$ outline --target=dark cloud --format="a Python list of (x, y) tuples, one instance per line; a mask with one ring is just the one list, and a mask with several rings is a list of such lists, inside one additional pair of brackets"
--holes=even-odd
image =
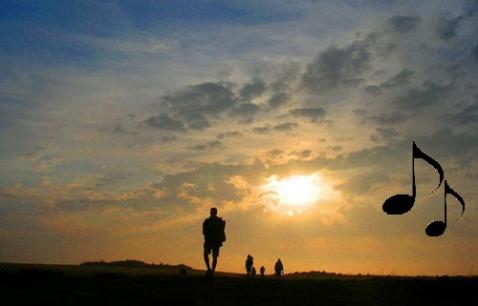
[(449, 95), (452, 90), (452, 85), (440, 85), (430, 81), (423, 82), (422, 88), (413, 88), (409, 89), (407, 93), (401, 96), (397, 96), (393, 101), (393, 103), (402, 109), (409, 110), (417, 110), (425, 107), (431, 105), (438, 104)]
[(477, 43), (472, 50), (472, 55), (474, 59), (478, 62), (478, 43)]
[(282, 150), (278, 149), (274, 149), (272, 150), (271, 150), (267, 152), (266, 151), (266, 156), (270, 158), (277, 158), (285, 154), (286, 153)]
[(392, 140), (400, 134), (392, 127), (393, 128), (387, 127), (379, 127), (377, 128), (376, 129), (376, 133), (370, 136), (370, 139), (375, 142), (385, 141), (387, 142), (391, 140)]
[(312, 151), (307, 149), (305, 150), (298, 151), (294, 150), (288, 153), (289, 156), (293, 156), (293, 157), (301, 159), (305, 159), (311, 157), (312, 153)]
[(46, 148), (41, 146), (38, 146), (33, 149), (34, 150), (17, 155), (17, 158), (21, 160), (28, 161), (35, 161), (40, 159), (45, 156), (46, 152)]
[(205, 150), (219, 148), (223, 146), (223, 145), (220, 141), (216, 140), (212, 141), (211, 141), (204, 144), (192, 146), (190, 147), (189, 148), (193, 150)]
[(143, 121), (145, 124), (149, 126), (157, 129), (175, 131), (180, 132), (185, 131), (185, 127), (183, 123), (181, 121), (170, 118), (168, 115), (164, 114), (160, 114), (160, 115), (153, 116)]
[(374, 96), (380, 95), (382, 91), (380, 87), (375, 85), (369, 85), (364, 88), (365, 92), (371, 95), (376, 95)]
[(189, 129), (201, 130), (210, 126), (208, 119), (209, 116), (217, 116), (234, 107), (237, 100), (231, 88), (233, 84), (224, 82), (219, 82), (215, 83), (209, 82), (189, 86), (184, 89), (163, 97), (164, 104), (168, 105), (174, 117), (183, 121)]
[(268, 105), (272, 108), (276, 108), (286, 104), (289, 100), (290, 98), (289, 94), (282, 92), (281, 92), (271, 96), (268, 100)]
[(179, 113), (179, 115), (187, 114), (191, 112), (197, 112), (201, 114), (218, 114), (232, 107), (235, 103), (234, 93), (232, 91), (229, 83), (217, 82), (219, 83), (203, 83), (189, 86), (185, 89), (163, 97), (164, 100), (171, 108)]
[(236, 106), (231, 110), (231, 114), (234, 116), (242, 116), (246, 118), (252, 117), (260, 111), (260, 107), (257, 105), (253, 103), (243, 103)]
[(183, 119), (187, 124), (187, 128), (191, 130), (196, 130), (200, 131), (206, 129), (210, 127), (210, 123), (209, 122), (205, 117), (204, 115), (198, 112), (189, 112), (191, 113), (186, 113), (183, 115)]
[(336, 152), (343, 150), (343, 146), (337, 145), (333, 145), (335, 146), (329, 146), (328, 149), (329, 149)]
[(269, 133), (271, 129), (270, 128), (269, 126), (265, 126), (261, 127), (256, 127), (252, 128), (252, 131), (257, 134), (264, 134)]
[(296, 108), (289, 111), (289, 114), (296, 117), (306, 118), (310, 120), (312, 122), (317, 122), (319, 121), (325, 116), (326, 112), (321, 107), (317, 107), (315, 108)]
[(376, 123), (380, 125), (392, 125), (397, 124), (403, 122), (407, 120), (407, 116), (404, 114), (400, 112), (392, 112), (388, 113), (375, 115), (370, 115), (364, 118), (366, 122), (367, 121), (370, 121)]
[(311, 92), (318, 92), (337, 87), (341, 85), (354, 85), (361, 80), (363, 72), (368, 68), (371, 57), (369, 50), (369, 44), (374, 39), (370, 35), (368, 39), (353, 42), (349, 45), (343, 48), (335, 47), (330, 47), (318, 55), (316, 59), (311, 63), (307, 65), (306, 71), (302, 77), (302, 84), (305, 89)]
[(273, 130), (278, 131), (290, 131), (296, 129), (298, 126), (298, 124), (294, 122), (287, 122), (285, 123), (284, 123), (277, 125), (273, 127)]
[(176, 140), (177, 140), (177, 136), (164, 136), (160, 138), (161, 141), (165, 143), (172, 142)]
[(461, 124), (478, 124), (478, 101), (475, 101), (474, 103), (466, 107), (461, 111), (453, 116), (453, 120)]
[(121, 123), (116, 123), (113, 129), (113, 133), (122, 134), (128, 134), (128, 132), (123, 126)]
[(394, 16), (388, 20), (388, 24), (392, 30), (401, 33), (407, 33), (415, 29), (420, 22), (421, 18), (413, 16)]
[(395, 75), (385, 82), (380, 85), (383, 88), (389, 88), (406, 85), (410, 83), (410, 80), (414, 72), (412, 70), (404, 69), (403, 70)]
[(239, 93), (241, 101), (242, 100), (249, 101), (264, 94), (267, 89), (265, 82), (259, 79), (253, 79), (253, 80), (246, 84), (242, 87)]
[(218, 135), (217, 137), (218, 139), (222, 139), (232, 137), (239, 137), (243, 135), (241, 132), (237, 131), (228, 131), (230, 132), (225, 132)]
[(437, 29), (438, 36), (442, 39), (447, 40), (452, 38), (456, 36), (456, 34), (457, 28), (460, 23), (461, 20), (463, 20), (464, 16), (460, 16), (451, 19), (447, 19), (443, 18), (439, 19)]
[(254, 123), (255, 119), (254, 121), (254, 118), (250, 117), (246, 118), (245, 118), (238, 121), (238, 123), (244, 125), (248, 125)]

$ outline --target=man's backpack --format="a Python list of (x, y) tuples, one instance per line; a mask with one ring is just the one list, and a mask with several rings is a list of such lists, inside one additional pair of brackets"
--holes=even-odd
[(220, 239), (221, 237), (221, 242), (225, 242), (226, 240), (225, 228), (226, 222), (225, 220), (220, 219), (221, 229), (221, 234)]

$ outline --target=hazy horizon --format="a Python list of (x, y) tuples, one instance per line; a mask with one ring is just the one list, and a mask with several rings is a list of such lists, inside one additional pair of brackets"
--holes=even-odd
[[(413, 275), (478, 275), (478, 210), (476, 206), (478, 170), (478, 2), (472, 0), (454, 1), (189, 1), (181, 0), (172, 2), (154, 1), (48, 1), (36, 3), (25, 1), (3, 1), (0, 5), (0, 214), (0, 262), (79, 263), (87, 261), (135, 259), (154, 263), (184, 264), (203, 270), (201, 225), (214, 205), (226, 222), (227, 239), (220, 251), (218, 271), (243, 272), (247, 254), (253, 255), (256, 267), (265, 266), (269, 274), (277, 257), (283, 260), (286, 272), (314, 270), (341, 273)], [(382, 209), (383, 201), (393, 194), (411, 192), (412, 141), (442, 165), (446, 181), (467, 201), (464, 214), (455, 198), (448, 196), (448, 226), (443, 236), (431, 238), (424, 233), (428, 223), (443, 218), (443, 185), (433, 193), (439, 179), (435, 170), (422, 160), (414, 160), (418, 194), (412, 211), (400, 216), (388, 216)]]

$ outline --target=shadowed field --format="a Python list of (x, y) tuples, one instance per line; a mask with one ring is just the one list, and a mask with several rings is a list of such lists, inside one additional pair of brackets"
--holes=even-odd
[(152, 268), (38, 265), (0, 264), (0, 278), (2, 285), (2, 305), (448, 305), (478, 305), (478, 297), (476, 293), (478, 286), (478, 278), (447, 277), (427, 278), (338, 276), (327, 274), (299, 274), (281, 279), (270, 277), (262, 278), (252, 278), (231, 274), (219, 275), (213, 279), (204, 278), (201, 271), (188, 270), (186, 275), (181, 276), (178, 269), (170, 266)]

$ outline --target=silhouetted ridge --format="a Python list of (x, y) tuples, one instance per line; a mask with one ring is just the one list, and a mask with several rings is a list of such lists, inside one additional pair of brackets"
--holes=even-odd
[(159, 265), (153, 263), (149, 264), (142, 261), (137, 260), (133, 260), (127, 259), (128, 260), (116, 261), (107, 262), (105, 261), (90, 261), (81, 263), (80, 265), (85, 266), (102, 266), (125, 267), (154, 267), (165, 268), (178, 269), (193, 270), (193, 268), (183, 264), (175, 265), (171, 265), (160, 263)]

